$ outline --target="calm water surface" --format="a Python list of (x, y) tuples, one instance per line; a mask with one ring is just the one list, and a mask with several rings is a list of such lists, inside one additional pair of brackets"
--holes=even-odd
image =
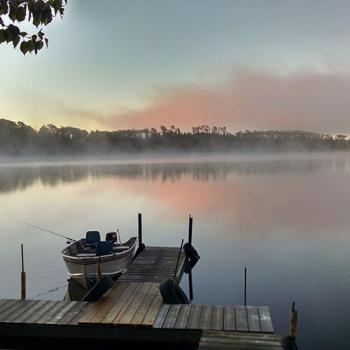
[[(66, 271), (60, 253), (66, 240), (20, 225), (17, 221), (26, 221), (78, 239), (88, 230), (97, 229), (103, 233), (119, 228), (124, 240), (137, 233), (137, 212), (143, 213), (145, 243), (151, 245), (179, 245), (182, 238), (187, 238), (188, 214), (194, 215), (194, 245), (199, 251), (202, 258), (193, 273), (196, 303), (243, 304), (243, 268), (248, 266), (248, 304), (270, 306), (276, 331), (286, 335), (288, 330), (290, 302), (295, 301), (299, 312), (298, 337), (300, 349), (348, 349), (346, 337), (349, 330), (350, 260), (349, 248), (350, 214), (350, 156), (334, 154), (324, 156), (284, 157), (262, 159), (242, 158), (225, 161), (179, 161), (171, 163), (158, 162), (89, 164), (77, 163), (55, 165), (41, 164), (12, 165), (3, 163), (0, 167), (0, 225), (1, 229), (0, 262), (0, 297), (19, 297), (20, 243), (24, 243), (29, 298), (61, 299), (64, 295), (65, 288), (46, 294), (40, 294), (66, 284)], [(181, 285), (187, 290), (186, 275)]]

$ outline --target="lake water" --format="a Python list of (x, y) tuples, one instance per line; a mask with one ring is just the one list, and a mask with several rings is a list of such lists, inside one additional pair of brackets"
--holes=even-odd
[[(65, 240), (25, 226), (16, 221), (24, 221), (79, 239), (87, 230), (96, 229), (104, 233), (119, 228), (123, 240), (137, 233), (137, 213), (143, 213), (144, 242), (149, 245), (165, 245), (178, 246), (187, 235), (189, 213), (194, 217), (194, 229), (193, 244), (202, 256), (194, 271), (194, 303), (243, 304), (243, 268), (248, 267), (248, 305), (269, 305), (276, 331), (287, 335), (291, 302), (295, 301), (299, 311), (298, 340), (300, 349), (347, 349), (347, 335), (349, 330), (350, 260), (349, 248), (350, 216), (350, 156), (333, 154), (244, 157), (216, 160), (194, 159), (165, 161), (86, 163), (82, 162), (54, 164), (1, 164), (0, 169), (0, 254), (0, 273), (1, 279), (0, 298), (19, 297), (20, 243), (24, 243), (29, 298), (61, 299), (65, 293), (64, 288), (42, 295), (46, 291), (65, 285), (67, 276), (60, 252), (66, 244)], [(187, 291), (186, 274), (181, 286)]]

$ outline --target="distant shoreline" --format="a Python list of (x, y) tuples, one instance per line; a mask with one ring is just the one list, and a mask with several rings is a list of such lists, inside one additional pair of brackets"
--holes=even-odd
[(279, 151), (265, 152), (261, 151), (249, 152), (233, 152), (221, 153), (217, 152), (202, 154), (204, 153), (151, 153), (133, 154), (105, 155), (60, 156), (38, 156), (0, 157), (0, 166), (34, 166), (87, 165), (92, 164), (96, 165), (121, 164), (139, 164), (192, 163), (226, 162), (251, 161), (286, 160), (328, 159), (350, 157), (350, 152), (342, 150), (334, 150), (332, 151)]

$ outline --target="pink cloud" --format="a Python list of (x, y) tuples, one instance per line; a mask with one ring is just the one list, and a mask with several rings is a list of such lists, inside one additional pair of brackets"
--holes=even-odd
[(135, 128), (167, 126), (174, 125), (183, 129), (202, 124), (226, 126), (232, 131), (246, 129), (299, 129), (323, 132), (346, 132), (350, 130), (350, 74), (305, 72), (282, 76), (266, 73), (242, 70), (229, 77), (226, 81), (219, 84), (208, 86), (190, 84), (169, 88), (160, 89), (156, 95), (143, 110), (133, 110), (105, 118), (99, 118), (99, 123), (109, 128)]

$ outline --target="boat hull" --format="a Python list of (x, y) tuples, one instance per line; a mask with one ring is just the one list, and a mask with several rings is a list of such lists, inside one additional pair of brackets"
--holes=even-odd
[[(68, 271), (68, 275), (72, 278), (84, 278), (96, 277), (98, 272), (98, 267), (100, 264), (101, 276), (108, 276), (112, 277), (125, 271), (131, 263), (135, 253), (137, 244), (137, 239), (134, 237), (123, 245), (129, 248), (118, 253), (118, 251), (113, 253), (113, 254), (97, 256), (94, 254), (72, 254), (72, 252), (76, 247), (77, 242), (68, 247), (61, 252)], [(114, 249), (123, 248), (123, 246), (118, 246)]]
[[(96, 276), (98, 267), (98, 260), (91, 262), (87, 262), (87, 258), (85, 261), (79, 260), (74, 261), (70, 259), (63, 257), (68, 271), (69, 276), (73, 278), (77, 277), (90, 276)], [(101, 274), (104, 276), (112, 276), (125, 271), (132, 261), (133, 253), (121, 258), (112, 259), (108, 261), (101, 261)]]

